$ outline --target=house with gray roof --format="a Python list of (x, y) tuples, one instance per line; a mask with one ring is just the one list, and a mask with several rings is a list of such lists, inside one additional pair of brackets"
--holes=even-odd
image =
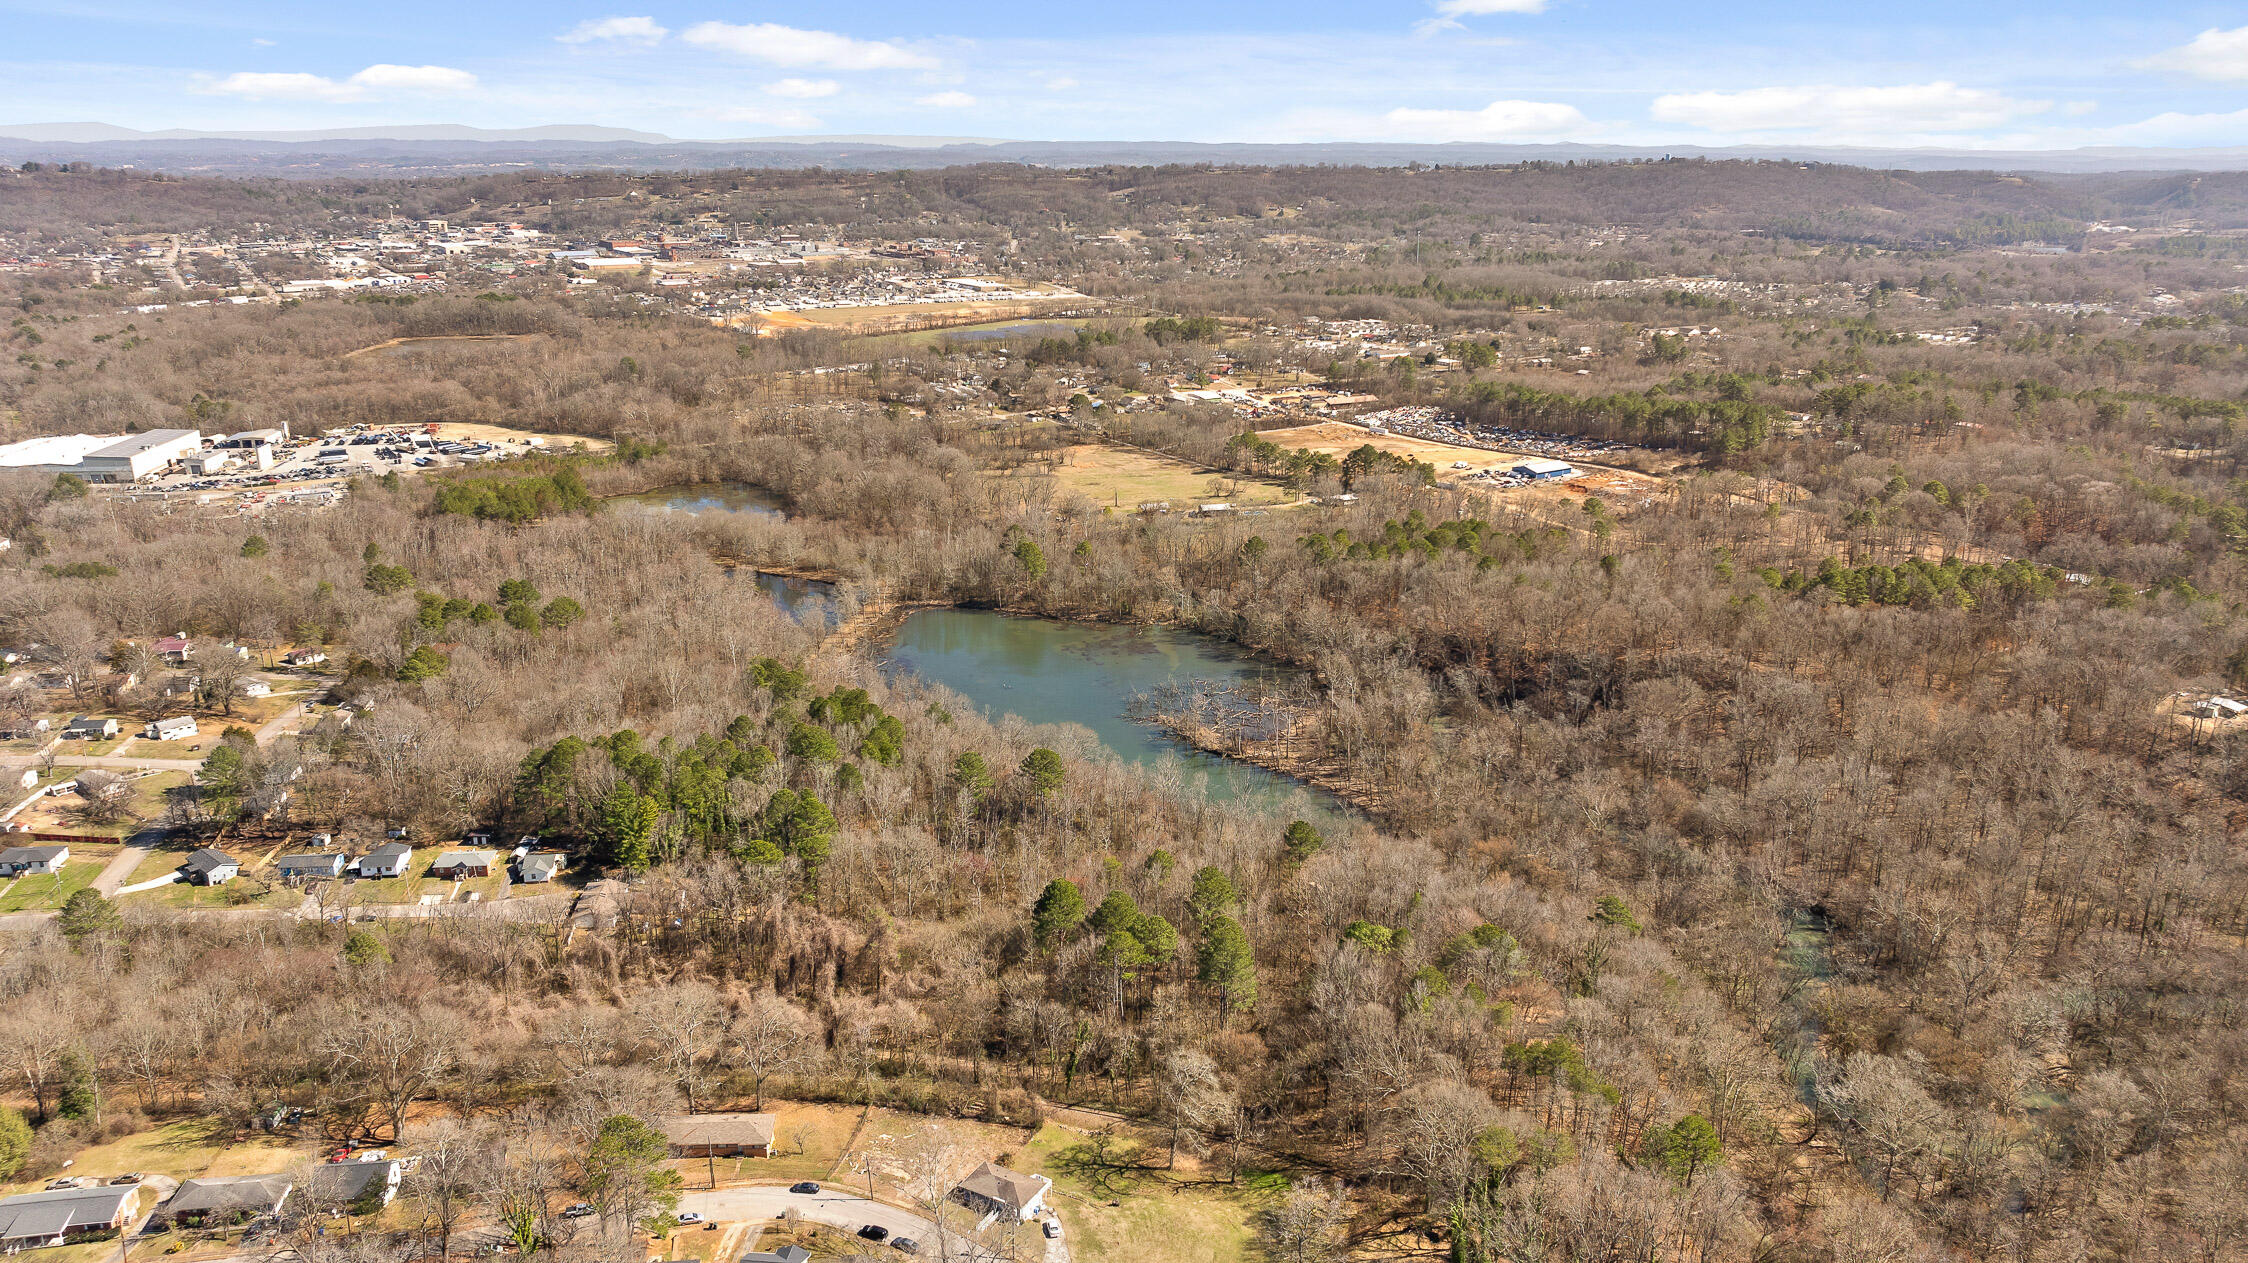
[(15, 877), (27, 875), (59, 873), (67, 863), (70, 849), (64, 845), (48, 846), (19, 846), (0, 850), (0, 876)]
[(366, 878), (387, 878), (403, 876), (413, 854), (412, 847), (400, 842), (388, 842), (371, 850), (358, 861), (357, 868), (359, 876)]
[(402, 1165), (398, 1160), (385, 1158), (329, 1163), (314, 1168), (308, 1190), (309, 1194), (323, 1204), (349, 1207), (357, 1213), (369, 1213), (388, 1205), (396, 1194), (402, 1177)]
[(0, 1199), (0, 1252), (12, 1253), (24, 1249), (58, 1246), (74, 1240), (82, 1240), (123, 1229), (135, 1211), (139, 1185), (49, 1190)]
[(208, 886), (222, 884), (239, 875), (239, 863), (232, 856), (213, 848), (206, 847), (195, 850), (180, 867), (189, 883)]
[(151, 1222), (197, 1227), (238, 1223), (262, 1217), (278, 1216), (295, 1186), (292, 1177), (281, 1174), (196, 1178), (183, 1181), (173, 1195), (155, 1212)]
[(313, 853), (284, 856), (274, 862), (275, 875), (282, 879), (293, 879), (341, 876), (346, 860), (341, 852)]
[(540, 883), (552, 881), (566, 865), (567, 857), (560, 852), (535, 852), (519, 856), (515, 862), (517, 879), (524, 883)]
[(446, 851), (430, 866), (430, 876), (451, 880), (489, 876), (498, 861), (496, 852), (490, 850), (465, 849)]

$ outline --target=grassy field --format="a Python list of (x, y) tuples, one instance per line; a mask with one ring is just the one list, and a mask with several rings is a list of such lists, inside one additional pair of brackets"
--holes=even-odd
[(1382, 451), (1433, 464), (1442, 475), (1450, 473), (1453, 462), (1464, 461), (1478, 469), (1512, 463), (1516, 454), (1428, 441), (1391, 434), (1377, 434), (1365, 429), (1337, 422), (1323, 422), (1310, 425), (1260, 432), (1260, 436), (1285, 448), (1322, 452), (1339, 457), (1368, 443)]
[[(776, 1116), (774, 1154), (771, 1158), (736, 1158), (715, 1160), (716, 1177), (720, 1185), (748, 1181), (826, 1180), (851, 1137), (861, 1112), (857, 1107), (791, 1103), (767, 1097), (764, 1109)], [(688, 1189), (710, 1188), (711, 1165), (703, 1159), (679, 1159), (668, 1164), (682, 1175)], [(741, 1101), (728, 1108), (748, 1111), (749, 1102)]]
[(0, 890), (0, 913), (60, 908), (73, 892), (91, 885), (105, 864), (99, 860), (68, 862), (60, 874), (34, 875), (17, 878)]
[[(104, 1179), (131, 1172), (164, 1175), (183, 1180), (208, 1175), (260, 1174), (290, 1171), (314, 1157), (312, 1147), (263, 1134), (236, 1144), (227, 1143), (232, 1137), (197, 1120), (173, 1123), (89, 1147), (74, 1153), (71, 1173)], [(43, 1188), (43, 1180), (8, 1185), (3, 1191), (10, 1194)]]
[(1292, 502), (1299, 497), (1276, 483), (1193, 466), (1186, 462), (1148, 452), (1088, 443), (1059, 450), (1057, 463), (1024, 466), (1021, 472), (1053, 475), (1064, 492), (1084, 495), (1102, 507), (1131, 511), (1143, 503), (1168, 501), (1173, 511), (1185, 511), (1200, 503), (1221, 500), (1241, 506), (1267, 506)]
[[(1076, 1257), (1088, 1259), (1131, 1258), (1144, 1263), (1236, 1263), (1248, 1256), (1251, 1242), (1250, 1221), (1280, 1190), (1278, 1177), (1244, 1175), (1240, 1184), (1185, 1182), (1166, 1170), (1096, 1170), (1072, 1159), (1071, 1151), (1088, 1142), (1085, 1133), (1048, 1123), (1017, 1156), (1012, 1169), (1043, 1174), (1055, 1182), (1054, 1204)], [(1120, 1142), (1114, 1152), (1160, 1166), (1167, 1154), (1155, 1145), (1127, 1140)]]

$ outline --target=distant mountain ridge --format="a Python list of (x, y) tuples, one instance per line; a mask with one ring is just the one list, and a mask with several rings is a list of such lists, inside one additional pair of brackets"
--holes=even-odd
[(2110, 147), (2063, 150), (1995, 150), (1764, 145), (1744, 146), (1347, 142), (1301, 143), (1130, 141), (1032, 141), (940, 136), (788, 136), (694, 141), (629, 129), (584, 124), (498, 130), (451, 124), (382, 126), (308, 131), (140, 131), (97, 122), (0, 125), (0, 161), (90, 162), (209, 174), (267, 174), (299, 177), (376, 170), (402, 176), (518, 169), (703, 170), (728, 167), (926, 168), (996, 162), (1059, 166), (1210, 164), (1276, 166), (1329, 164), (1367, 166), (1512, 164), (1527, 161), (1617, 161), (1669, 157), (1833, 163), (1881, 169), (2051, 172), (2208, 171), (2248, 169), (2248, 146), (2190, 149)]

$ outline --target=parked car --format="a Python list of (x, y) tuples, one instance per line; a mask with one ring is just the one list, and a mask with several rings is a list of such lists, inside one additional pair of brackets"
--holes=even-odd
[(684, 1211), (677, 1214), (677, 1222), (682, 1225), (696, 1224), (704, 1222), (704, 1216), (698, 1212)]
[(137, 1172), (132, 1172), (117, 1176), (108, 1181), (111, 1186), (134, 1185), (142, 1183), (146, 1178), (145, 1173)]
[(1062, 1228), (1058, 1220), (1049, 1218), (1042, 1221), (1042, 1231), (1044, 1236), (1049, 1239), (1058, 1239), (1063, 1235)]
[(857, 1231), (858, 1236), (871, 1242), (883, 1242), (890, 1236), (890, 1230), (880, 1225), (869, 1224), (864, 1226)]
[(796, 1194), (818, 1194), (821, 1190), (821, 1185), (812, 1181), (803, 1181), (791, 1186), (789, 1192)]
[(895, 1249), (906, 1254), (917, 1254), (919, 1250), (919, 1244), (916, 1239), (905, 1237), (899, 1237), (892, 1240), (889, 1244)]
[(580, 1202), (573, 1204), (565, 1208), (562, 1213), (564, 1217), (573, 1219), (587, 1217), (596, 1213), (595, 1208), (590, 1204)]

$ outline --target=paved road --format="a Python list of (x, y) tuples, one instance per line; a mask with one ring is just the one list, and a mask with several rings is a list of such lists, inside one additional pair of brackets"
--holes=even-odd
[(201, 760), (118, 756), (57, 755), (54, 760), (56, 766), (71, 767), (88, 767), (121, 770), (178, 771), (195, 772), (201, 767)]
[(161, 828), (143, 828), (131, 837), (120, 851), (95, 879), (92, 887), (105, 897), (113, 897), (121, 885), (162, 841), (165, 833)]
[(771, 1221), (792, 1209), (803, 1219), (854, 1233), (861, 1227), (872, 1223), (888, 1229), (892, 1237), (905, 1236), (921, 1242), (924, 1258), (936, 1257), (936, 1226), (921, 1215), (829, 1186), (817, 1194), (796, 1194), (778, 1185), (732, 1188), (684, 1193), (679, 1209), (697, 1212), (714, 1221)]

